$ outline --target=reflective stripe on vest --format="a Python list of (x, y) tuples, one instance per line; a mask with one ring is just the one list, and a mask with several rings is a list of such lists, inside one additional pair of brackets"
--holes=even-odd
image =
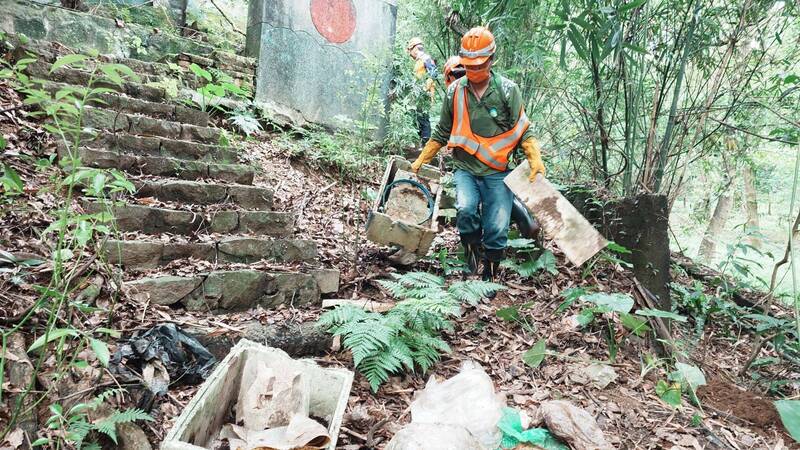
[(453, 119), (454, 123), (448, 143), (448, 147), (459, 147), (491, 168), (500, 171), (506, 170), (510, 153), (517, 147), (524, 133), (531, 124), (523, 108), (521, 108), (518, 120), (513, 128), (499, 135), (491, 137), (485, 137), (474, 134), (471, 128), (468, 107), (467, 86), (457, 86), (454, 93), (454, 106)]

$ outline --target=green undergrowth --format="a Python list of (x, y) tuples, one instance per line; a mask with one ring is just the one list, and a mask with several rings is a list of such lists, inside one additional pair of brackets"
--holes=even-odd
[[(60, 149), (60, 158), (40, 158), (35, 163), (35, 173), (45, 172), (51, 175), (43, 185), (34, 185), (26, 172), (19, 172), (14, 168), (28, 163), (22, 154), (13, 164), (4, 162), (0, 179), (0, 202), (11, 210), (24, 207), (35, 194), (52, 198), (42, 213), (51, 222), (43, 229), (31, 230), (44, 242), (42, 259), (19, 258), (8, 252), (0, 252), (3, 273), (13, 274), (7, 287), (13, 291), (22, 288), (37, 295), (28, 308), (5, 327), (0, 334), (4, 356), (12, 339), (20, 335), (30, 344), (22, 349), (32, 361), (32, 375), (25, 385), (10, 389), (5, 376), (6, 358), (0, 359), (0, 401), (10, 406), (4, 428), (0, 429), (0, 442), (16, 426), (19, 419), (37, 413), (36, 407), (49, 407), (50, 418), (36, 436), (29, 437), (39, 445), (47, 444), (52, 448), (99, 448), (96, 442), (100, 434), (116, 441), (116, 424), (149, 419), (148, 415), (136, 410), (116, 411), (107, 395), (102, 395), (89, 403), (62, 405), (54, 388), (66, 380), (78, 378), (93, 366), (101, 372), (109, 364), (110, 354), (108, 340), (119, 337), (120, 333), (112, 328), (117, 299), (115, 294), (102, 304), (85, 301), (81, 288), (101, 272), (110, 278), (111, 269), (98, 249), (106, 239), (119, 236), (110, 210), (87, 214), (78, 205), (77, 199), (80, 194), (103, 202), (124, 193), (133, 193), (134, 187), (120, 171), (85, 167), (78, 155), (84, 137), (97, 131), (85, 127), (86, 105), (102, 104), (99, 95), (114, 92), (108, 85), (122, 86), (127, 81), (140, 81), (131, 69), (123, 65), (104, 63), (93, 55), (69, 54), (52, 63), (51, 72), (63, 67), (87, 71), (90, 75), (87, 86), (67, 86), (52, 94), (43, 88), (44, 81), (31, 78), (25, 74), (25, 67), (37, 60), (33, 54), (13, 62), (0, 59), (0, 77), (22, 95), (29, 120), (36, 120)], [(111, 414), (103, 420), (89, 420), (89, 411), (107, 402)], [(91, 318), (96, 325), (89, 329), (80, 325)], [(0, 138), (0, 151), (8, 144)]]
[(450, 351), (450, 347), (443, 338), (442, 334), (453, 329), (451, 320), (460, 314), (462, 303), (475, 304), (489, 292), (505, 288), (501, 285), (480, 281), (463, 281), (447, 284), (443, 277), (423, 272), (413, 272), (400, 275), (393, 274), (393, 279), (379, 281), (380, 285), (399, 301), (391, 310), (385, 313), (371, 312), (357, 306), (344, 305), (322, 315), (317, 325), (334, 335), (342, 337), (342, 344), (352, 353), (354, 365), (366, 378), (375, 392), (391, 375), (409, 371), (414, 372), (419, 369), (423, 373), (430, 369), (439, 359), (441, 353)]

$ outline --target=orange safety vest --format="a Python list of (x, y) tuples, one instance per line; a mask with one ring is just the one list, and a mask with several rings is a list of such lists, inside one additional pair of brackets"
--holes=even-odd
[(454, 96), (453, 125), (447, 147), (460, 148), (490, 167), (501, 172), (507, 169), (510, 154), (518, 145), (524, 133), (531, 126), (523, 107), (521, 108), (518, 121), (510, 130), (493, 137), (485, 137), (474, 134), (471, 128), (468, 107), (467, 85), (460, 85), (455, 88)]

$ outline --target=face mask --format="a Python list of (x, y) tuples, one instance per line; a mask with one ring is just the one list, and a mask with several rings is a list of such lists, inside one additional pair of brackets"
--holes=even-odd
[(469, 81), (473, 83), (481, 83), (488, 79), (490, 75), (490, 68), (487, 68), (477, 71), (466, 70), (466, 75)]

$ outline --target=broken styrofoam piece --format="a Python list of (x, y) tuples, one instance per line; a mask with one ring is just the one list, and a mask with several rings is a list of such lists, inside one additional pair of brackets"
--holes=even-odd
[(231, 449), (252, 450), (268, 449), (277, 450), (293, 450), (298, 449), (311, 450), (328, 448), (331, 439), (326, 428), (309, 417), (299, 414), (292, 417), (287, 426), (278, 427), (260, 431), (249, 430), (244, 427), (230, 424), (224, 426), (220, 434), (220, 438), (227, 439)]
[(337, 438), (353, 380), (353, 372), (343, 368), (322, 368), (312, 360), (293, 359), (286, 353), (278, 349), (268, 347), (243, 339), (236, 345), (203, 384), (178, 418), (160, 446), (161, 450), (196, 450), (207, 449), (230, 418), (230, 413), (238, 399), (245, 363), (252, 358), (265, 359), (270, 367), (284, 364), (307, 375), (309, 390), (309, 415), (323, 419), (328, 424), (327, 431), (331, 441), (324, 449), (335, 450)]
[(484, 448), (494, 449), (499, 445), (502, 435), (497, 426), (506, 403), (504, 396), (495, 392), (493, 381), (479, 364), (467, 361), (463, 366), (458, 375), (439, 383), (435, 377), (431, 377), (424, 390), (419, 393), (410, 406), (412, 420), (412, 424), (419, 423), (461, 426), (471, 433)]
[(395, 434), (385, 448), (385, 450), (428, 450), (432, 449), (441, 450), (487, 450), (469, 431), (462, 426), (445, 424), (411, 423)]
[(287, 426), (292, 418), (298, 415), (308, 417), (309, 413), (309, 393), (308, 380), (302, 371), (284, 364), (278, 364), (271, 368), (265, 359), (250, 358), (245, 363), (239, 395), (236, 407), (236, 418), (242, 421), (246, 430), (259, 430)]
[(526, 160), (503, 179), (508, 188), (519, 198), (532, 213), (541, 225), (548, 239), (553, 239), (569, 260), (576, 266), (580, 266), (598, 252), (607, 246), (607, 241), (553, 185), (541, 175), (537, 175), (536, 181), (532, 183), (529, 179), (530, 169)]

